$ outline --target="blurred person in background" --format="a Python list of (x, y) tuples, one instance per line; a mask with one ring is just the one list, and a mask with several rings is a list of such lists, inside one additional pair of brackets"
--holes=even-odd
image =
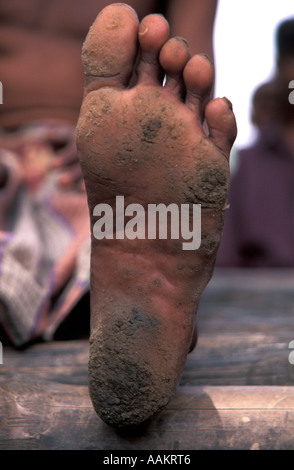
[(294, 106), (289, 103), (289, 82), (294, 79), (294, 18), (283, 21), (277, 28), (276, 33), (277, 56), (276, 61), (276, 72), (272, 80), (259, 86), (254, 93), (252, 107), (252, 121), (258, 130), (258, 137), (252, 146), (238, 151), (237, 169), (232, 178), (229, 196), (229, 207), (227, 211), (222, 240), (218, 254), (217, 265), (221, 267), (244, 267), (263, 268), (294, 267)]

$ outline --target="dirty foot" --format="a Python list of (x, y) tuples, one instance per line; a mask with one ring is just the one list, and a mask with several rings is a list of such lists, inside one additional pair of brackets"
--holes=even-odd
[[(125, 4), (115, 4), (105, 8), (98, 16), (85, 41), (82, 55), (86, 77), (85, 95), (77, 128), (77, 143), (87, 191), (92, 233), (91, 272), (91, 325), (89, 375), (89, 389), (94, 408), (100, 417), (109, 424), (119, 427), (139, 425), (152, 417), (166, 405), (176, 389), (189, 351), (195, 338), (195, 317), (200, 297), (211, 276), (222, 231), (229, 179), (229, 154), (236, 132), (234, 116), (226, 99), (209, 100), (213, 79), (213, 71), (210, 61), (204, 56), (190, 57), (187, 45), (181, 38), (169, 38), (169, 27), (164, 18), (158, 15), (149, 15), (139, 24), (135, 12)], [(201, 204), (201, 220), (197, 217), (197, 228), (201, 224), (201, 243), (198, 247), (196, 237), (194, 241), (172, 225), (167, 229), (176, 229), (172, 236), (160, 236), (158, 230), (155, 238), (148, 221), (145, 227), (138, 215), (142, 207), (147, 215), (150, 204), (161, 204), (166, 207), (172, 204), (178, 208), (190, 207), (190, 233), (193, 233), (192, 208)], [(138, 37), (141, 57), (137, 70), (137, 83), (132, 88), (128, 87), (137, 54)], [(208, 124), (209, 138), (201, 128), (204, 116)], [(126, 209), (126, 218), (122, 223), (122, 211)], [(162, 78), (165, 73), (167, 82), (162, 87)]]

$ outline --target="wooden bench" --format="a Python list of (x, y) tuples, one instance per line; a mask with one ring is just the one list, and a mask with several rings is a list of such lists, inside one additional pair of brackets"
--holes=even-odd
[(94, 412), (88, 395), (87, 378), (88, 344), (87, 340), (64, 341), (36, 344), (23, 351), (16, 351), (9, 347), (3, 347), (3, 363), (0, 367), (0, 449), (13, 450), (17, 449), (128, 450), (167, 450), (171, 451), (207, 449), (270, 450), (294, 449), (294, 366), (289, 359), (290, 351), (289, 344), (294, 338), (294, 271), (249, 271), (216, 270), (212, 280), (203, 296), (198, 313), (199, 338), (197, 348), (189, 355), (178, 390), (164, 411), (153, 420), (146, 429), (136, 433), (121, 433), (104, 424)]

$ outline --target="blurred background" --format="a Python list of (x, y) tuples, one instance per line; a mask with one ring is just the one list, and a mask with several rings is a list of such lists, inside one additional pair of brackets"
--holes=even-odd
[(217, 72), (216, 77), (216, 96), (226, 96), (232, 101), (238, 124), (238, 134), (235, 146), (246, 146), (254, 140), (256, 131), (251, 122), (250, 117), (252, 98), (253, 93), (258, 84), (265, 82), (274, 74), (276, 54), (275, 45), (275, 31), (278, 24), (285, 19), (294, 15), (294, 5), (292, 0), (282, 0), (278, 2), (274, 0), (248, 0), (244, 2), (237, 2), (233, 0), (220, 0), (218, 5), (214, 36), (215, 58)]

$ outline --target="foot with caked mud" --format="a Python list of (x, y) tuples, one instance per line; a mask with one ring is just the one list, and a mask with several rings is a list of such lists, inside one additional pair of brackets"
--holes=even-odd
[[(224, 220), (229, 179), (229, 155), (236, 133), (235, 119), (229, 102), (225, 99), (210, 99), (214, 73), (210, 60), (204, 55), (190, 56), (187, 43), (181, 38), (169, 38), (169, 25), (161, 15), (149, 15), (139, 22), (134, 11), (126, 4), (113, 4), (102, 10), (90, 30), (83, 47), (82, 56), (86, 79), (84, 99), (77, 128), (77, 144), (87, 192), (92, 234), (91, 261), (91, 324), (89, 374), (89, 389), (94, 408), (100, 417), (108, 424), (119, 427), (132, 427), (145, 422), (155, 415), (166, 405), (177, 388), (186, 359), (195, 342), (195, 319), (200, 298), (212, 274)], [(165, 239), (154, 238), (106, 237), (99, 240), (93, 235), (97, 214), (95, 207), (100, 204), (107, 204), (116, 216), (117, 196), (123, 196), (124, 206), (139, 204), (145, 208), (152, 204), (201, 206), (201, 244), (196, 250), (184, 250), (181, 232), (178, 239), (169, 236)], [(133, 86), (128, 85), (137, 63), (137, 83)], [(209, 131), (208, 136), (202, 126), (204, 118)], [(140, 61), (136, 62), (139, 47)], [(163, 75), (167, 78), (162, 86)]]

